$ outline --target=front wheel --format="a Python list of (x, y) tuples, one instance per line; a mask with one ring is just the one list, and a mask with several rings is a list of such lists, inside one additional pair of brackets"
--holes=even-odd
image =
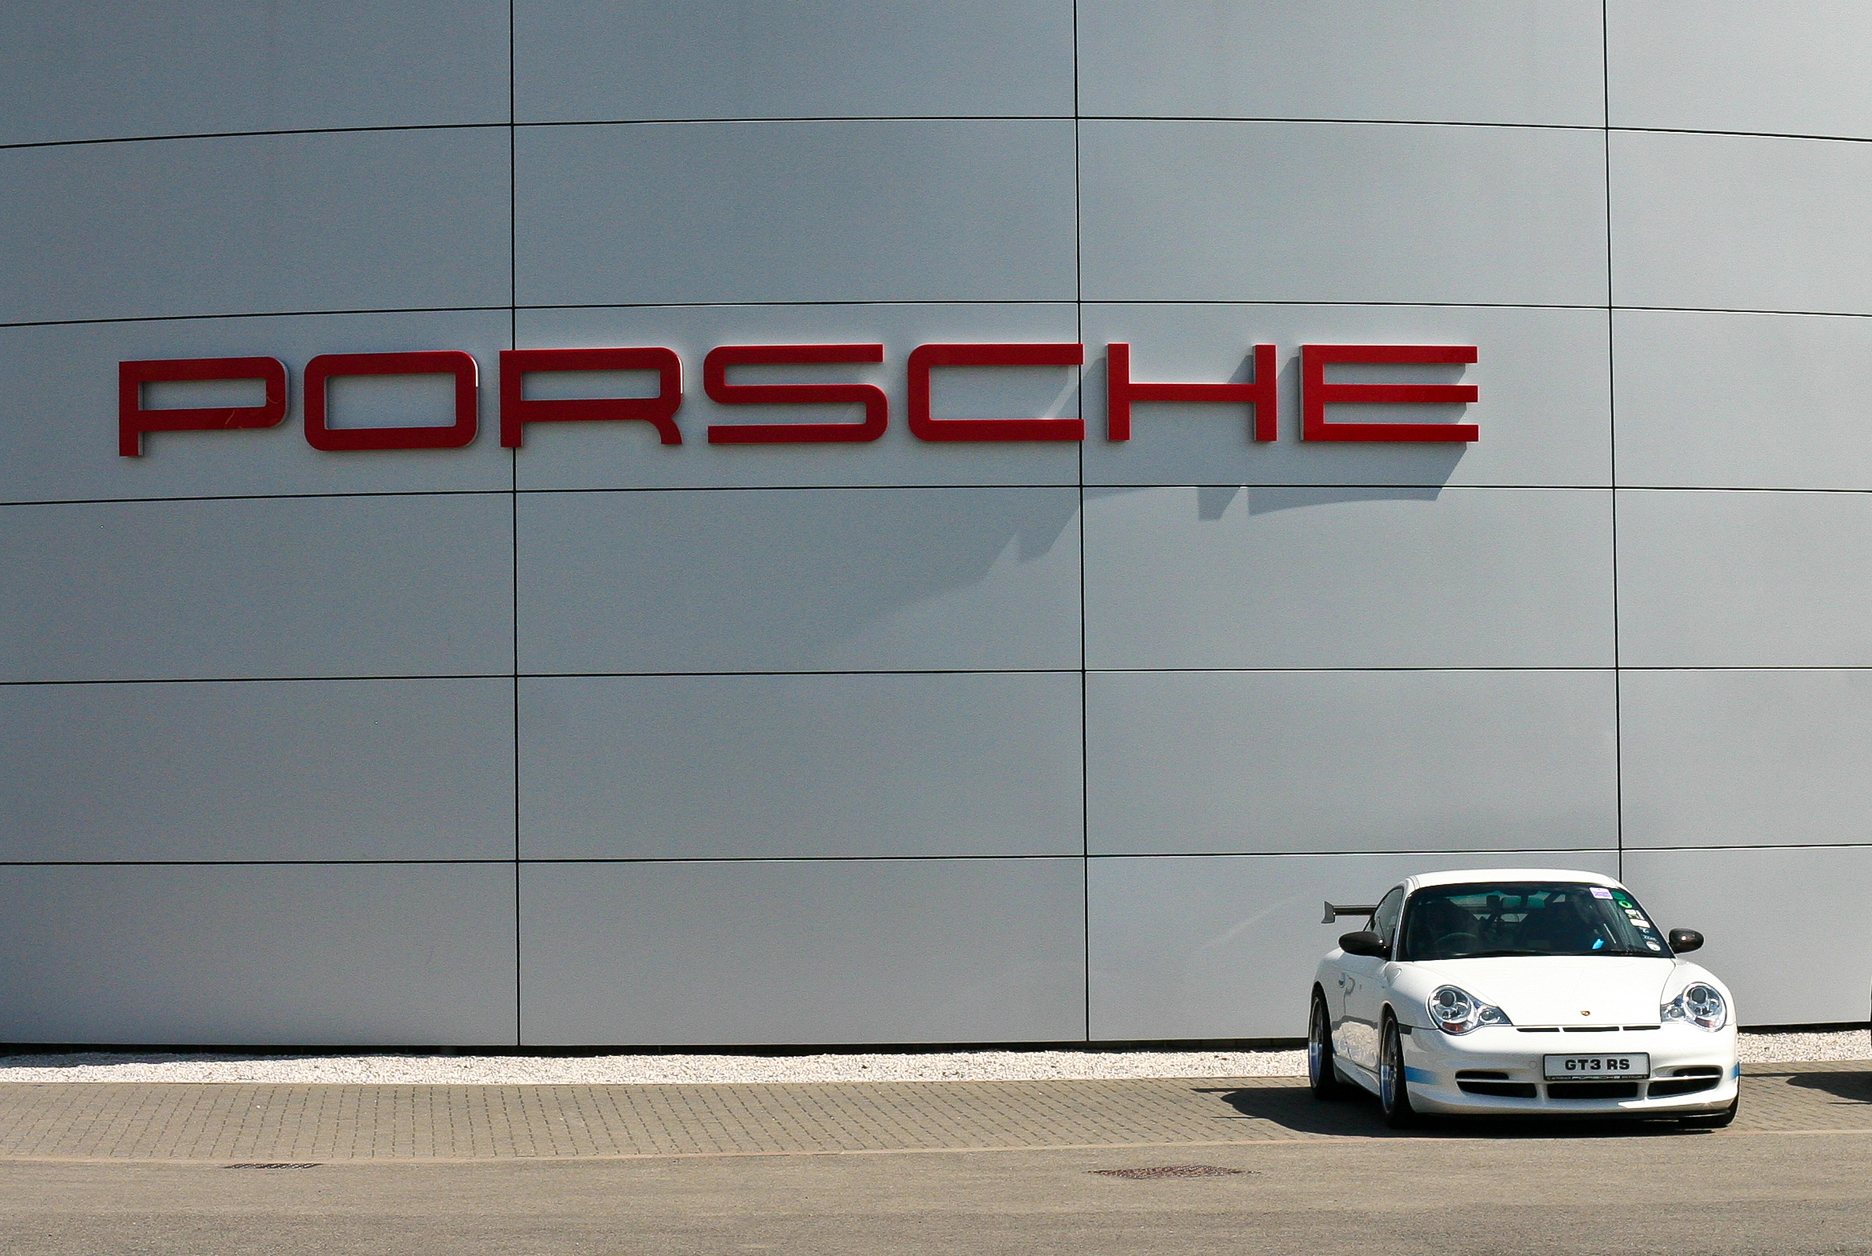
[(1417, 1124), (1417, 1115), (1410, 1102), (1401, 1043), (1402, 1036), (1396, 1021), (1387, 1019), (1384, 1025), (1380, 1057), (1380, 1103), (1386, 1124), (1395, 1129), (1409, 1128)]
[(1312, 1094), (1317, 1100), (1331, 1100), (1343, 1097), (1346, 1088), (1338, 1076), (1331, 1032), (1330, 1016), (1323, 995), (1316, 989), (1312, 995), (1307, 1043), (1307, 1059), (1309, 1083)]

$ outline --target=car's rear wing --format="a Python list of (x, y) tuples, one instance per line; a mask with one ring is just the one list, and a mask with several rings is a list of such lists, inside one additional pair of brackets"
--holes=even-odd
[(1341, 916), (1362, 916), (1371, 917), (1377, 911), (1377, 905), (1346, 905), (1334, 904), (1329, 901), (1324, 904), (1324, 914), (1321, 924), (1333, 924)]

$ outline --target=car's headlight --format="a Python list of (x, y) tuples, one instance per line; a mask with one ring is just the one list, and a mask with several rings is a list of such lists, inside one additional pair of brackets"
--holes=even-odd
[(1434, 990), (1427, 1001), (1427, 1010), (1433, 1024), (1445, 1032), (1454, 1035), (1465, 1034), (1483, 1026), (1504, 1026), (1513, 1023), (1499, 1007), (1484, 1003), (1460, 988), (1446, 985)]
[(1722, 994), (1709, 984), (1698, 982), (1690, 985), (1674, 999), (1661, 1006), (1661, 1019), (1666, 1022), (1676, 1021), (1694, 1024), (1706, 1030), (1715, 1031), (1725, 1027), (1728, 1017), (1728, 1008)]

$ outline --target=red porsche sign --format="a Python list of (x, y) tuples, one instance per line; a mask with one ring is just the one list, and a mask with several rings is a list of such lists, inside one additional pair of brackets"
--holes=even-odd
[[(442, 351), (319, 355), (303, 369), (305, 440), (323, 451), (460, 448), (473, 442), (478, 431), (478, 363), (468, 352)], [(674, 419), (683, 400), (682, 365), (677, 353), (665, 347), (502, 350), (499, 355), (501, 445), (521, 449), (527, 425), (546, 422), (633, 421), (652, 424), (664, 445), (684, 443)], [(119, 362), (119, 453), (141, 457), (147, 432), (274, 427), (288, 414), (289, 374), (286, 364), (268, 356)], [(780, 444), (875, 441), (888, 430), (890, 403), (883, 389), (864, 383), (735, 384), (727, 376), (737, 366), (884, 362), (882, 344), (720, 345), (705, 355), (703, 392), (721, 406), (859, 404), (864, 417), (846, 422), (710, 424), (705, 431), (710, 444)], [(1469, 403), (1479, 398), (1475, 385), (1327, 381), (1330, 364), (1467, 364), (1478, 360), (1474, 345), (1314, 345), (1300, 348), (1302, 441), (1474, 442), (1479, 434), (1475, 424), (1328, 422), (1327, 405)], [(942, 367), (1077, 367), (1084, 362), (1084, 345), (1073, 343), (921, 344), (907, 358), (907, 425), (914, 438), (933, 442), (1080, 441), (1086, 426), (1081, 418), (935, 418), (931, 408), (931, 374)], [(1277, 346), (1253, 346), (1254, 380), (1246, 383), (1141, 382), (1131, 379), (1129, 344), (1107, 344), (1106, 439), (1130, 440), (1134, 404), (1146, 401), (1243, 405), (1253, 414), (1248, 435), (1258, 443), (1278, 440)], [(454, 422), (445, 426), (335, 428), (327, 424), (327, 382), (345, 376), (446, 374), (454, 380)], [(646, 398), (526, 399), (522, 385), (527, 373), (642, 370), (658, 375), (658, 392)], [(263, 384), (262, 404), (247, 407), (145, 408), (144, 386), (154, 382), (254, 380)]]

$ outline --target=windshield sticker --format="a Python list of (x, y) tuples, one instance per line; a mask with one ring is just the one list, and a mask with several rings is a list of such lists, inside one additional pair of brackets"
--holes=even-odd
[(1647, 940), (1646, 944), (1652, 951), (1661, 951), (1662, 949), (1661, 945), (1654, 941)]
[(1604, 887), (1594, 886), (1589, 888), (1593, 897), (1604, 899), (1610, 899), (1613, 897), (1611, 891)]

